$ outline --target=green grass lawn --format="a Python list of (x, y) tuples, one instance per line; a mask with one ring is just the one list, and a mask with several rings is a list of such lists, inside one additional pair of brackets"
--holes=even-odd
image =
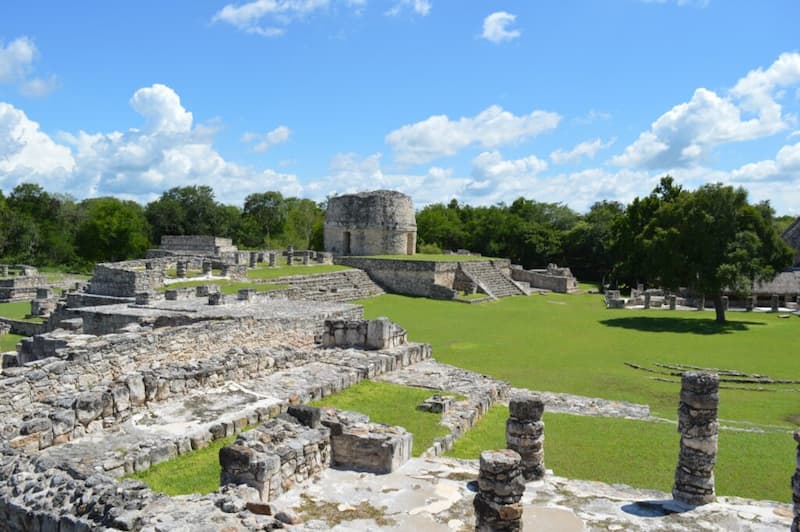
[[(508, 381), (518, 387), (571, 393), (648, 404), (655, 415), (671, 419), (676, 417), (679, 383), (654, 380), (651, 374), (629, 368), (624, 361), (651, 367), (653, 363), (677, 363), (710, 368), (725, 368), (768, 375), (773, 378), (800, 379), (800, 366), (795, 355), (800, 328), (800, 318), (779, 319), (772, 313), (728, 313), (730, 323), (719, 327), (713, 320), (713, 312), (642, 310), (606, 310), (600, 295), (550, 295), (545, 296), (514, 297), (476, 305), (469, 305), (392, 295), (385, 295), (362, 301), (367, 317), (388, 316), (406, 329), (411, 340), (431, 343), (437, 360)], [(796, 427), (800, 410), (800, 384), (773, 387), (779, 391), (720, 390), (720, 418), (790, 428)]]
[(0, 352), (15, 351), (17, 343), (24, 337), (19, 335), (13, 334), (5, 334), (0, 336)]
[(300, 265), (288, 266), (278, 266), (270, 268), (269, 266), (260, 266), (254, 269), (248, 269), (247, 274), (248, 279), (273, 279), (286, 276), (295, 275), (308, 275), (341, 271), (352, 269), (346, 266), (337, 265), (311, 264), (307, 266)]
[[(671, 492), (679, 448), (679, 438), (675, 424), (562, 414), (545, 413), (545, 465), (557, 475), (571, 478), (600, 480), (610, 483), (620, 483)], [(794, 467), (794, 442), (790, 435), (777, 433), (762, 434), (727, 430), (722, 430), (719, 439), (719, 452), (715, 472), (717, 494), (732, 495), (789, 502), (788, 479)], [(505, 448), (505, 423), (509, 410), (504, 406), (496, 406), (469, 432), (457, 441), (453, 449), (446, 455), (476, 460), (483, 449)]]
[(285, 288), (289, 285), (257, 283), (242, 281), (220, 280), (198, 280), (196, 281), (186, 281), (173, 283), (166, 285), (159, 289), (161, 292), (171, 289), (193, 287), (212, 284), (218, 285), (222, 293), (227, 295), (236, 294), (241, 289), (247, 288), (254, 289), (258, 291), (271, 291)]
[(38, 322), (44, 321), (40, 318), (25, 318), (30, 313), (31, 307), (30, 301), (16, 301), (18, 302), (0, 303), (0, 316), (12, 319), (25, 321)]
[(482, 261), (486, 260), (495, 259), (493, 257), (466, 255), (448, 254), (428, 254), (418, 253), (413, 255), (380, 255), (357, 257), (354, 258), (370, 258), (392, 260), (421, 261), (454, 262)]
[(152, 490), (174, 496), (195, 493), (205, 494), (214, 492), (219, 488), (221, 468), (218, 457), (221, 448), (234, 442), (236, 435), (211, 442), (208, 447), (185, 454), (171, 460), (156, 465), (142, 472), (129, 475), (125, 478), (134, 478), (146, 483)]
[(442, 415), (416, 410), (416, 406), (420, 404), (426, 399), (439, 392), (435, 390), (410, 387), (381, 382), (363, 381), (341, 392), (311, 403), (312, 406), (328, 406), (344, 410), (349, 410), (367, 414), (371, 421), (404, 427), (413, 434), (413, 443), (412, 456), (418, 456), (430, 447), (435, 439), (447, 434), (447, 429), (439, 424)]

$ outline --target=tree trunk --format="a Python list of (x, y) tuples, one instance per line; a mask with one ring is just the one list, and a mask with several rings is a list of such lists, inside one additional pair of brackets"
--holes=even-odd
[(716, 293), (713, 297), (714, 304), (715, 308), (716, 320), (717, 323), (726, 323), (725, 313), (725, 309), (723, 308), (722, 297), (722, 293)]

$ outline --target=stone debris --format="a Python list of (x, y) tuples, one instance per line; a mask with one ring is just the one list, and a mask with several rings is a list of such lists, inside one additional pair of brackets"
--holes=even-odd
[(530, 394), (519, 394), (509, 399), (509, 417), (506, 423), (506, 437), (507, 447), (520, 455), (522, 473), (526, 481), (539, 480), (545, 475), (544, 456), (544, 423), (541, 418), (544, 411), (544, 403), (538, 398)]
[(480, 455), (480, 467), (478, 479), (478, 492), (473, 501), (473, 505), (475, 513), (475, 532), (522, 531), (522, 520), (523, 508), (520, 501), (525, 490), (525, 481), (520, 466), (521, 459), (519, 454), (512, 450), (505, 450), (483, 451)]
[(672, 493), (676, 501), (693, 506), (707, 504), (715, 501), (715, 486), (713, 469), (716, 461), (719, 425), (717, 418), (719, 397), (719, 374), (708, 372), (685, 372), (682, 376), (679, 408), (678, 413), (678, 430), (681, 435), (679, 459), (675, 475), (675, 482)]

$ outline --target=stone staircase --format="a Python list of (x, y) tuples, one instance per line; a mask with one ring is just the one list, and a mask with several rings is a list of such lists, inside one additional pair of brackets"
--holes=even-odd
[(492, 298), (498, 298), (516, 295), (528, 295), (526, 290), (507, 276), (489, 261), (481, 261), (479, 262), (462, 262), (458, 265), (463, 274), (470, 278), (479, 288)]
[(319, 274), (289, 276), (269, 280), (269, 284), (286, 284), (291, 287), (290, 297), (321, 302), (345, 302), (379, 295), (384, 293), (383, 289), (373, 282), (364, 270), (353, 269), (343, 271)]

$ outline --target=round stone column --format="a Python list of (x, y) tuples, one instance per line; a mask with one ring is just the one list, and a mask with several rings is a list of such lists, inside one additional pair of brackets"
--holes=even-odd
[(520, 469), (520, 456), (514, 451), (506, 449), (481, 452), (480, 458), (480, 468), (478, 480), (478, 492), (473, 501), (476, 521), (475, 530), (481, 532), (510, 531), (522, 531), (522, 506), (520, 501), (525, 489), (525, 482)]
[(685, 372), (682, 376), (682, 383), (678, 413), (678, 430), (681, 435), (679, 459), (675, 475), (675, 482), (672, 493), (675, 500), (693, 506), (703, 505), (715, 501), (715, 483), (713, 470), (716, 459), (718, 444), (718, 427), (719, 377), (716, 373), (706, 372)]
[(506, 436), (507, 448), (517, 452), (521, 458), (521, 470), (526, 481), (542, 479), (545, 473), (543, 444), (544, 440), (544, 423), (541, 419), (544, 409), (544, 404), (540, 399), (529, 394), (522, 394), (512, 398), (509, 403), (509, 417), (506, 424)]

